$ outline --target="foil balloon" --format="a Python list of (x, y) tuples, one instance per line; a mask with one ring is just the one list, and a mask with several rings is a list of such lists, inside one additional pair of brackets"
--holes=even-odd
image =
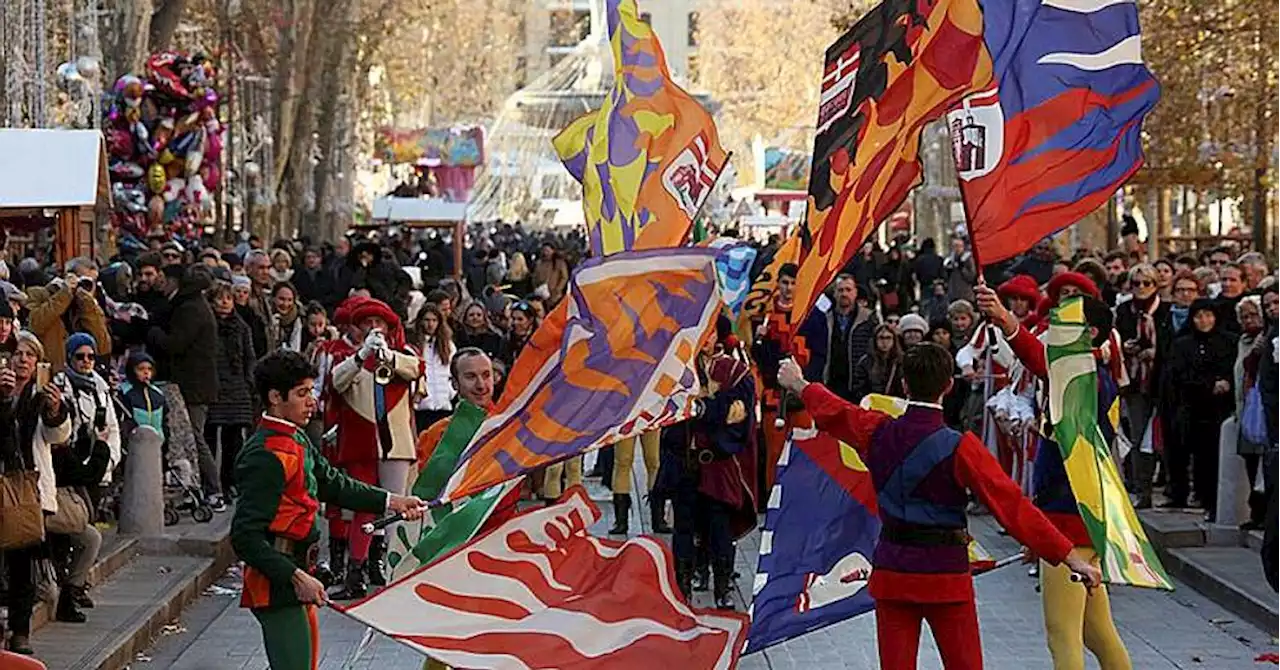
[(164, 151), (160, 152), (157, 158), (157, 162), (162, 165), (167, 165), (175, 160), (176, 158), (170, 150), (166, 149)]
[(159, 194), (164, 192), (167, 180), (166, 167), (158, 162), (153, 164), (148, 168), (147, 177), (147, 181), (148, 187), (153, 194)]
[(77, 69), (75, 63), (69, 62), (64, 62), (59, 65), (56, 70), (58, 84), (61, 89), (66, 90), (75, 82), (83, 81), (84, 79), (81, 74)]
[(172, 178), (185, 176), (185, 162), (183, 158), (174, 157), (174, 159), (164, 165), (164, 169), (167, 177)]
[(162, 195), (166, 203), (173, 203), (182, 195), (186, 185), (183, 179), (175, 177), (171, 178), (167, 181)]
[(109, 154), (121, 158), (129, 158), (133, 156), (134, 152), (133, 139), (131, 134), (128, 130), (118, 129), (114, 129), (106, 131), (107, 147)]
[(110, 164), (109, 171), (112, 178), (118, 181), (135, 181), (142, 178), (146, 172), (142, 166), (135, 162), (127, 161), (112, 160)]
[(166, 204), (163, 196), (159, 195), (154, 195), (149, 201), (147, 221), (148, 225), (152, 227), (159, 226), (164, 222), (165, 206)]
[(175, 132), (175, 121), (171, 115), (162, 119), (157, 126), (153, 135), (152, 147), (156, 153), (164, 152)]
[(102, 72), (100, 62), (95, 58), (88, 56), (81, 56), (76, 61), (76, 69), (83, 78), (90, 80), (96, 80), (100, 77)]

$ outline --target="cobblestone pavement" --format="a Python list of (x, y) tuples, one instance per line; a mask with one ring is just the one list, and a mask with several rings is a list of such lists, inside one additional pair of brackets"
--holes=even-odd
[[(1239, 620), (1185, 585), (1179, 584), (1173, 594), (1126, 587), (1112, 590), (1113, 614), (1132, 657), (1133, 667), (1142, 670), (1241, 670), (1269, 667), (1253, 661), (1259, 654), (1277, 649), (1274, 636)], [(237, 607), (238, 598), (230, 593), (206, 595), (184, 613), (180, 626), (174, 626), (133, 669), (168, 668), (175, 670), (261, 670), (266, 667), (258, 628), (250, 613)], [(1023, 566), (1015, 565), (977, 577), (976, 588), (986, 667), (997, 670), (1050, 670), (1052, 666), (1044, 641), (1040, 598)], [(878, 668), (873, 613), (830, 627), (743, 659), (739, 667), (745, 670), (833, 670)], [(423, 658), (415, 652), (375, 633), (366, 639), (366, 628), (330, 610), (321, 613), (323, 658), (320, 670), (370, 669), (393, 670), (421, 668)], [(970, 530), (992, 554), (1000, 558), (1017, 552), (1017, 543), (998, 534), (991, 517), (973, 517)], [(738, 548), (739, 596), (749, 595), (758, 541), (754, 534), (743, 539)], [(928, 633), (922, 637), (921, 668), (927, 670), (942, 667)], [(613, 523), (608, 503), (600, 503), (607, 516), (593, 529), (601, 535)], [(607, 491), (591, 484), (592, 499), (607, 500)], [(697, 594), (695, 605), (710, 606), (706, 594)], [(1090, 657), (1088, 668), (1098, 667)], [(633, 518), (634, 531), (641, 519)]]

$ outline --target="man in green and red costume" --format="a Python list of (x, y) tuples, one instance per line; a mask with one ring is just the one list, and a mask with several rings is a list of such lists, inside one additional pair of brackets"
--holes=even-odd
[(244, 446), (236, 462), (235, 481), (240, 492), (231, 529), (232, 547), (245, 564), (242, 606), (250, 608), (261, 625), (271, 670), (315, 670), (320, 660), (317, 608), (327, 602), (324, 584), (310, 574), (314, 568), (318, 535), (317, 512), (322, 501), (353, 510), (373, 513), (398, 512), (410, 520), (422, 517), (424, 502), (415, 497), (401, 496), (358, 482), (331, 466), (310, 442), (304, 429), (317, 405), (313, 391), (316, 371), (304, 357), (293, 351), (278, 350), (261, 359), (254, 370), (255, 389), (266, 410), (255, 433)]

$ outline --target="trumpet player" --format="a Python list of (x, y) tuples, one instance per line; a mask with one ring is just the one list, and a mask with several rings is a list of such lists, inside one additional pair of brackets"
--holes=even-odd
[(686, 596), (691, 598), (699, 547), (710, 564), (716, 608), (733, 609), (730, 593), (734, 554), (733, 541), (755, 526), (755, 505), (744, 467), (755, 461), (754, 445), (756, 388), (748, 364), (727, 354), (723, 345), (730, 333), (730, 323), (723, 315), (700, 353), (697, 365), (702, 392), (696, 417), (663, 429), (661, 440), (661, 466), (653, 494), (671, 498), (674, 503), (673, 551), (676, 561), (677, 583)]
[[(401, 320), (387, 304), (372, 298), (354, 296), (340, 306), (356, 329), (356, 339), (362, 344), (334, 363), (330, 377), (333, 393), (341, 397), (336, 416), (339, 430), (336, 463), (357, 480), (400, 494), (407, 491), (416, 454), (412, 384), (424, 374), (425, 364), (417, 351), (407, 344)], [(350, 558), (342, 588), (332, 594), (335, 599), (363, 598), (369, 584), (383, 587), (386, 544), (382, 530), (371, 536), (360, 531), (361, 525), (374, 519), (374, 515), (357, 513), (348, 526), (347, 547)]]

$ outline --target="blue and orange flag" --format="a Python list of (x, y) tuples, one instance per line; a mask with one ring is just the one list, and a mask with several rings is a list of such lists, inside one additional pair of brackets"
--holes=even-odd
[(1141, 123), (1160, 97), (1159, 86), (1143, 62), (1137, 5), (1113, 0), (1001, 0), (983, 3), (984, 40), (994, 62), (995, 76), (990, 85), (966, 98), (948, 114), (955, 159), (967, 213), (969, 231), (984, 263), (994, 263), (1024, 252), (1037, 241), (1072, 224), (1105, 203), (1142, 165)]
[(826, 50), (808, 199), (808, 218), (800, 228), (800, 256), (792, 321), (801, 324), (818, 297), (877, 226), (893, 214), (919, 180), (922, 170), (918, 156), (920, 134), (925, 124), (936, 119), (964, 97), (989, 83), (993, 65), (982, 40), (983, 16), (977, 0), (883, 0)]
[(568, 307), (554, 310), (524, 350), (530, 361), (541, 363), (534, 373), (491, 413), (471, 439), (437, 501), (452, 501), (473, 495), (520, 474), (690, 417), (700, 388), (694, 366), (699, 348), (714, 326), (724, 304), (716, 263), (733, 248), (686, 247), (617, 253), (604, 259), (590, 259), (573, 275), (565, 301)]
[(639, 18), (635, 0), (606, 0), (606, 16), (615, 67), (614, 84), (602, 107), (575, 120), (552, 141), (567, 170), (582, 184), (585, 218), (591, 255), (599, 258), (618, 251), (678, 246), (686, 239), (696, 213), (709, 195), (727, 159), (711, 116), (695, 99), (671, 80), (663, 51), (651, 27)]

